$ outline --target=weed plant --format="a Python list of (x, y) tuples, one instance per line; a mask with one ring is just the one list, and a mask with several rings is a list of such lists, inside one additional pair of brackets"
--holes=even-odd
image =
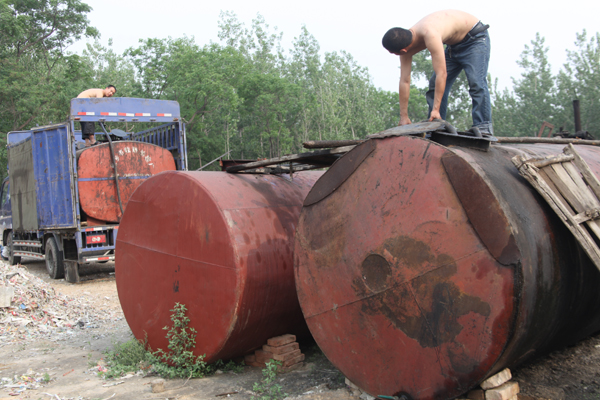
[(219, 360), (213, 364), (207, 364), (203, 361), (205, 356), (195, 356), (193, 352), (197, 330), (187, 327), (190, 321), (186, 314), (187, 309), (184, 304), (176, 303), (171, 315), (172, 327), (165, 326), (163, 329), (168, 331), (165, 337), (169, 340), (168, 351), (160, 349), (153, 351), (149, 347), (146, 340), (141, 342), (134, 338), (122, 344), (115, 343), (112, 350), (105, 353), (107, 371), (101, 373), (107, 378), (116, 378), (129, 373), (136, 373), (141, 370), (145, 373), (152, 371), (166, 378), (197, 378), (212, 374), (218, 369), (238, 373), (243, 370), (243, 366), (231, 361), (227, 363)]
[(272, 360), (266, 363), (266, 367), (262, 370), (263, 378), (261, 382), (255, 382), (253, 386), (253, 390), (256, 394), (255, 398), (262, 400), (277, 400), (282, 399), (288, 395), (282, 392), (282, 387), (274, 381), (277, 375), (277, 370), (281, 363), (280, 361)]

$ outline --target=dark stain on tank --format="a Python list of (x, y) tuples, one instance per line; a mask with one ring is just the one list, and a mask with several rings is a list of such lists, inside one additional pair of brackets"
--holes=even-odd
[(412, 269), (418, 267), (426, 262), (432, 262), (436, 259), (431, 253), (430, 247), (425, 242), (419, 241), (407, 236), (399, 236), (388, 239), (384, 242), (383, 247), (386, 250), (405, 266)]
[(173, 291), (174, 293), (178, 293), (179, 291), (179, 282), (178, 280), (173, 283)]
[(261, 255), (259, 251), (256, 251), (256, 259), (258, 264), (260, 264), (262, 260), (262, 259)]
[[(380, 255), (368, 255), (360, 267), (363, 275), (353, 280), (353, 288), (358, 296), (362, 298), (362, 311), (368, 315), (384, 315), (394, 327), (401, 330), (408, 336), (418, 341), (423, 348), (437, 347), (444, 343), (452, 342), (464, 327), (458, 322), (459, 318), (472, 312), (488, 318), (491, 312), (490, 305), (479, 298), (462, 292), (458, 286), (451, 281), (457, 270), (454, 259), (446, 254), (434, 255), (427, 244), (409, 237), (402, 236), (390, 239), (384, 243), (384, 248), (393, 255), (398, 262), (391, 264)], [(433, 264), (434, 269), (409, 281), (370, 296), (377, 288), (386, 289), (388, 276), (399, 275), (399, 266), (415, 269), (424, 263)]]
[(361, 268), (363, 279), (368, 288), (374, 291), (380, 291), (386, 287), (388, 278), (391, 276), (392, 271), (389, 262), (382, 256), (378, 254), (371, 254), (366, 257), (361, 266)]
[(248, 245), (250, 244), (250, 238), (248, 234), (247, 233), (243, 233), (245, 234), (243, 235), (245, 244)]

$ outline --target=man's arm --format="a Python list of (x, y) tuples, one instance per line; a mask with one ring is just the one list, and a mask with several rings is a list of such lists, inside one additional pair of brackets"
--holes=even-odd
[(440, 36), (436, 35), (426, 39), (426, 47), (431, 53), (433, 69), (436, 75), (435, 85), (435, 89), (433, 105), (429, 120), (430, 122), (434, 119), (441, 119), (440, 112), (440, 108), (445, 89), (447, 74), (444, 50), (443, 44)]
[(411, 121), (408, 116), (408, 104), (410, 93), (411, 72), (412, 62), (412, 55), (400, 55), (401, 73), (399, 87), (400, 121), (398, 125), (404, 125), (411, 124)]

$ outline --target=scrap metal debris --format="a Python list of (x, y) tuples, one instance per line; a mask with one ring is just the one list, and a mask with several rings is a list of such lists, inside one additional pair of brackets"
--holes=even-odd
[(54, 341), (62, 339), (66, 336), (74, 335), (86, 329), (97, 328), (104, 322), (117, 321), (123, 318), (122, 313), (94, 306), (90, 299), (84, 297), (76, 298), (60, 294), (50, 285), (29, 272), (22, 266), (11, 266), (6, 263), (0, 262), (0, 289), (12, 289), (13, 295), (9, 306), (0, 307), (0, 347), (26, 340), (33, 340), (46, 339)]

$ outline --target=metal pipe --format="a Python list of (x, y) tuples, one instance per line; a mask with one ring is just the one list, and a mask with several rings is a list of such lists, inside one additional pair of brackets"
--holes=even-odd
[(580, 112), (580, 105), (579, 100), (573, 100), (574, 117), (575, 129), (575, 133), (579, 132), (582, 130)]

